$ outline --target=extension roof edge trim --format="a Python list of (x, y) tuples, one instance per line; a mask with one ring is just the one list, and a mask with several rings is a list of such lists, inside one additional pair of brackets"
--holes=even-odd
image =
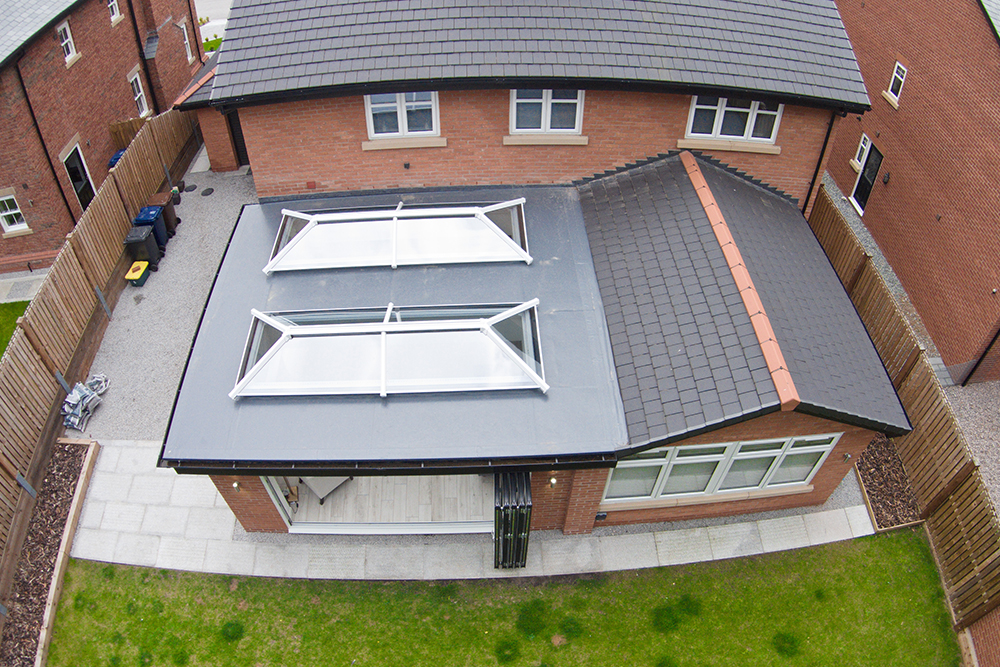
[(694, 157), (690, 152), (685, 151), (680, 154), (680, 158), (709, 220), (713, 231), (723, 251), (727, 263), (732, 273), (758, 339), (768, 368), (780, 400), (782, 411), (793, 411), (801, 401), (761, 300), (721, 211)]
[[(254, 319), (278, 331), (282, 335), (243, 374), (229, 395), (234, 400), (248, 396), (365, 395), (378, 393), (383, 399), (390, 393), (417, 393), (538, 388), (544, 393), (550, 388), (545, 380), (540, 351), (533, 355), (537, 371), (493, 328), (499, 323), (536, 308), (540, 300), (536, 298), (512, 307), (496, 306), (501, 311), (490, 316), (464, 319), (435, 318), (427, 320), (391, 321), (395, 306), (390, 302), (381, 321), (310, 324), (295, 324), (282, 317), (282, 313), (265, 313), (251, 309)], [(391, 365), (387, 358), (390, 335), (400, 341), (405, 335), (409, 356), (423, 362), (445, 353), (455, 365), (464, 361), (473, 374), (466, 376), (417, 377), (420, 373), (419, 365), (413, 378), (392, 378), (386, 369)], [(304, 341), (342, 336), (354, 343), (340, 354), (317, 354), (318, 350), (307, 350), (296, 358), (292, 347), (296, 339)], [(352, 369), (373, 375), (374, 365), (364, 355), (377, 349), (378, 377), (344, 377), (337, 379), (322, 374), (331, 366), (343, 371), (347, 357), (362, 361)], [(477, 358), (484, 356), (490, 374), (475, 375)], [(245, 359), (253, 354), (255, 321), (248, 336)], [(308, 379), (302, 371), (307, 365), (309, 372), (321, 371), (319, 379)], [(537, 318), (533, 318), (528, 335), (537, 340)], [(430, 335), (438, 339), (442, 334), (449, 339), (439, 344), (427, 344)], [(421, 342), (425, 343), (422, 353), (414, 355), (413, 347)], [(459, 355), (457, 334), (467, 346)], [(476, 337), (476, 333), (483, 335), (493, 346)], [(468, 349), (470, 344), (478, 344), (478, 349)], [(424, 333), (423, 342), (414, 337)], [(268, 369), (273, 361), (279, 368)]]
[[(312, 269), (389, 266), (464, 263), (522, 261), (529, 265), (534, 261), (528, 251), (523, 208), (525, 197), (486, 206), (441, 206), (404, 209), (402, 200), (395, 209), (310, 214), (282, 208), (282, 218), (270, 259), (263, 269), (264, 273)], [(511, 233), (502, 230), (487, 214), (510, 208)], [(294, 219), (305, 222), (302, 228), (289, 235), (288, 227)], [(368, 246), (367, 255), (348, 252), (360, 245)]]

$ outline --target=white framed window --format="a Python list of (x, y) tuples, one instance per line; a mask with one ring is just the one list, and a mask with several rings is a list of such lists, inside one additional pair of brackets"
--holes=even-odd
[(189, 37), (186, 23), (181, 23), (176, 26), (181, 30), (183, 37), (183, 41), (186, 57), (189, 63), (194, 59), (193, 53)]
[(131, 89), (137, 108), (140, 117), (144, 117), (150, 113), (139, 73), (136, 72), (129, 76), (129, 82)]
[(107, 4), (110, 16), (112, 23), (115, 23), (122, 16), (118, 4), (118, 0), (107, 0)]
[(14, 195), (11, 194), (7, 195), (0, 195), (0, 226), (5, 234), (11, 232), (26, 230), (28, 227)]
[(409, 92), (365, 95), (365, 104), (369, 139), (416, 136), (439, 136), (438, 96), (436, 92)]
[(252, 309), (253, 319), (235, 386), (229, 397), (327, 395), (387, 395), (402, 393), (456, 392), (521, 389), (549, 390), (544, 378), (538, 327), (537, 299), (519, 304), (424, 306), (373, 308), (262, 313)]
[(66, 63), (69, 64), (79, 55), (76, 49), (68, 21), (65, 21), (58, 25), (56, 29)]
[(729, 493), (809, 484), (843, 434), (825, 434), (814, 436), (686, 446), (669, 446), (645, 451), (620, 461), (610, 473), (602, 501), (610, 503), (624, 501), (657, 500), (679, 497), (722, 495)]
[(851, 166), (856, 172), (860, 172), (862, 167), (865, 163), (871, 146), (871, 140), (866, 134), (862, 133), (856, 153), (850, 160), (849, 162)]
[(892, 103), (894, 107), (898, 107), (899, 99), (906, 76), (907, 70), (898, 60), (895, 64), (892, 76), (888, 88), (884, 93), (885, 97)]
[(685, 136), (772, 143), (775, 141), (783, 109), (782, 104), (738, 98), (730, 98), (698, 95), (693, 97)]
[(510, 128), (511, 134), (526, 133), (556, 133), (581, 134), (582, 123), (584, 91), (563, 89), (511, 89)]

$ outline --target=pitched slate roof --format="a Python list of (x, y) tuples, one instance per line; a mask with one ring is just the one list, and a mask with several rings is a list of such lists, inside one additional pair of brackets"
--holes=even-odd
[(980, 3), (986, 15), (992, 26), (994, 33), (1000, 38), (1000, 0), (980, 0)]
[(437, 87), (478, 80), (504, 86), (524, 79), (583, 80), (589, 86), (750, 91), (856, 111), (869, 107), (866, 91), (849, 41), (833, 0), (639, 0), (623, 3), (618, 0), (411, 0), (407, 2), (312, 0), (235, 0), (229, 16), (213, 101), (238, 103), (253, 98), (280, 97), (288, 92), (320, 94), (379, 85), (434, 82)]
[(32, 40), (38, 33), (57, 22), (75, 6), (81, 4), (83, 0), (0, 0), (0, 14), (3, 18), (3, 26), (0, 30), (0, 65), (5, 64), (17, 53), (20, 48)]
[(192, 77), (191, 81), (174, 103), (174, 107), (182, 111), (204, 107), (209, 105), (212, 88), (219, 55), (218, 51), (210, 53), (208, 58), (196, 74)]
[[(781, 408), (759, 341), (711, 223), (678, 156), (673, 156), (578, 186), (611, 340), (632, 448), (681, 437)], [(896, 434), (909, 430), (909, 424), (877, 353), (829, 262), (798, 209), (787, 200), (711, 164), (698, 162), (724, 216), (768, 315), (801, 401), (798, 411)]]

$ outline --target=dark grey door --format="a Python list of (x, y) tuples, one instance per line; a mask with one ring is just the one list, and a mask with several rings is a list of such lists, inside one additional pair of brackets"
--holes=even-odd
[(871, 145), (868, 154), (859, 176), (852, 194), (852, 198), (859, 208), (863, 211), (867, 204), (868, 199), (871, 193), (883, 159), (883, 156), (873, 143)]
[(82, 209), (86, 210), (95, 195), (95, 192), (78, 146), (76, 146), (63, 162), (65, 166), (77, 197), (81, 205)]
[(237, 110), (233, 110), (227, 114), (227, 119), (229, 126), (238, 163), (240, 166), (249, 165), (249, 160), (244, 137)]

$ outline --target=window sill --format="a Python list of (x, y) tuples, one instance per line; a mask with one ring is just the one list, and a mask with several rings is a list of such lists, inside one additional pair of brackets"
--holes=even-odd
[(80, 59), (81, 55), (79, 52), (76, 52), (65, 61), (65, 65), (67, 69), (69, 68), (76, 62)]
[(898, 110), (899, 106), (898, 99), (894, 98), (888, 91), (882, 91), (882, 96), (894, 109)]
[(851, 167), (856, 173), (860, 173), (861, 169), (861, 165), (855, 160), (850, 158), (849, 163)]
[(5, 239), (14, 238), (33, 234), (33, 230), (27, 227), (17, 228), (7, 231), (2, 234), (2, 238)]
[(599, 511), (604, 512), (667, 508), (709, 504), (746, 500), (750, 500), (801, 494), (813, 492), (812, 484), (805, 484), (771, 489), (717, 493), (711, 495), (664, 498), (654, 500), (614, 501), (605, 501), (600, 504)]
[(590, 139), (586, 136), (573, 134), (555, 134), (540, 133), (536, 134), (522, 134), (508, 135), (503, 137), (503, 145), (579, 145), (583, 146), (588, 145)]
[(370, 140), (362, 143), (360, 148), (364, 151), (375, 150), (390, 150), (395, 149), (420, 148), (447, 147), (447, 139), (444, 137), (436, 137), (402, 137)]
[(732, 140), (700, 138), (686, 138), (677, 140), (677, 148), (682, 149), (709, 150), (754, 153), (773, 155), (778, 155), (782, 152), (780, 147), (773, 144), (752, 142), (743, 140)]
[(124, 15), (123, 14), (119, 14), (119, 15), (111, 20), (111, 23), (112, 27), (117, 26), (124, 19)]

